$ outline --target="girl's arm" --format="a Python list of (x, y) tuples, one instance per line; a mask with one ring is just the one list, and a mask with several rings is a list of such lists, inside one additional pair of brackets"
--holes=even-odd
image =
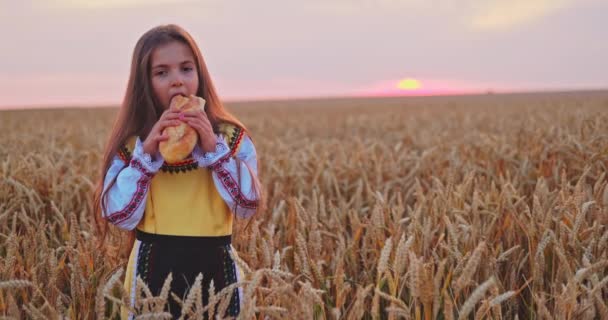
[(143, 216), (145, 208), (145, 204), (151, 179), (163, 164), (164, 160), (158, 152), (155, 156), (155, 160), (152, 160), (149, 154), (144, 153), (143, 148), (143, 144), (138, 136), (131, 159), (124, 160), (115, 155), (113, 160), (104, 180), (104, 191), (108, 188), (109, 184), (116, 178), (115, 182), (107, 192), (103, 200), (105, 204), (107, 213), (102, 210), (102, 215), (111, 223), (122, 229), (133, 230), (137, 225)]
[[(221, 135), (216, 135), (216, 147), (215, 152), (204, 153), (197, 143), (193, 152), (193, 156), (201, 167), (206, 167), (212, 170), (212, 176), (217, 190), (229, 207), (239, 218), (247, 218), (254, 214), (258, 206), (258, 197), (253, 188), (253, 178), (257, 176), (257, 168), (256, 151), (253, 143), (247, 135), (244, 135), (237, 152), (233, 158), (231, 151)], [(239, 168), (240, 170), (240, 184), (239, 181)]]

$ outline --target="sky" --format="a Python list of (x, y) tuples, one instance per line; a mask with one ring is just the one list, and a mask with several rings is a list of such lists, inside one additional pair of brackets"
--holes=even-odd
[(0, 0), (0, 103), (0, 107), (119, 105), (124, 95), (133, 48), (138, 38), (147, 30), (161, 24), (174, 23), (183, 27), (193, 35), (202, 52), (220, 97), (225, 100), (255, 100), (337, 96), (427, 95), (518, 91), (608, 89), (608, 18), (608, 0), (248, 0)]

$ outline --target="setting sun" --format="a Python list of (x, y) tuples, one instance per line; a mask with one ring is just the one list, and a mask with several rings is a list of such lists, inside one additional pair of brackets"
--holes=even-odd
[(398, 88), (402, 90), (415, 90), (421, 88), (421, 84), (418, 80), (412, 79), (407, 78), (407, 79), (400, 80), (397, 85)]

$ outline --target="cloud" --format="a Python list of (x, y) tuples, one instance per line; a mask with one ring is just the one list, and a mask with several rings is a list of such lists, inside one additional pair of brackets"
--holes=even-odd
[(478, 2), (482, 5), (475, 11), (470, 19), (470, 25), (473, 29), (495, 31), (506, 30), (525, 25), (546, 17), (568, 7), (575, 5), (575, 1), (571, 0), (497, 0), (491, 1)]
[(407, 21), (418, 16), (423, 16), (428, 19), (438, 18), (444, 20), (456, 27), (460, 27), (466, 30), (483, 31), (505, 31), (524, 26), (549, 17), (562, 10), (574, 7), (580, 7), (595, 3), (601, 3), (606, 0), (464, 0), (456, 1), (434, 0), (382, 0), (370, 1), (334, 0), (327, 1), (309, 0), (305, 5), (318, 12), (338, 17), (345, 16), (357, 16), (364, 17), (369, 14), (398, 15), (409, 18)]

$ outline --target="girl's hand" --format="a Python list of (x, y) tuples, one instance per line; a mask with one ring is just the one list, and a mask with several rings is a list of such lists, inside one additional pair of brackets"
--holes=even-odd
[[(216, 137), (213, 131), (212, 126), (206, 114), (203, 110), (196, 108), (198, 109), (185, 111), (179, 119), (185, 122), (190, 126), (197, 131), (199, 138), (199, 144), (201, 148), (204, 152), (215, 152)], [(195, 102), (189, 102), (192, 103), (197, 103)]]
[(158, 145), (160, 141), (168, 140), (169, 136), (167, 134), (163, 135), (162, 133), (165, 128), (171, 126), (176, 126), (180, 124), (179, 116), (180, 112), (179, 110), (166, 109), (163, 113), (158, 121), (155, 123), (147, 137), (143, 143), (144, 152), (153, 156), (158, 152)]

